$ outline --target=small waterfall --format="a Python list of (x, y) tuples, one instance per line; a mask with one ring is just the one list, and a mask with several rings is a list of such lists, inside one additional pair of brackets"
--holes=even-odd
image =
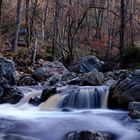
[(42, 110), (55, 110), (57, 107), (58, 102), (61, 97), (61, 95), (59, 94), (57, 94), (51, 97), (45, 102), (41, 103), (39, 107), (41, 111)]
[(68, 107), (73, 108), (78, 108), (80, 109), (89, 108), (87, 109), (92, 108), (107, 108), (107, 104), (109, 89), (110, 88), (106, 86), (102, 86), (92, 87), (88, 86), (86, 87), (76, 87), (68, 89), (64, 93), (59, 101), (58, 106), (60, 108)]
[(107, 108), (108, 97), (109, 91), (109, 87), (107, 86), (87, 86), (83, 87), (79, 86), (72, 86), (68, 87), (65, 87), (58, 90), (58, 94), (55, 95), (51, 97), (46, 101), (40, 104), (39, 107), (34, 107), (28, 103), (30, 99), (36, 97), (34, 96), (39, 96), (40, 98), (42, 91), (42, 89), (34, 89), (30, 87), (19, 87), (19, 88), (24, 94), (24, 98), (17, 104), (13, 107), (15, 107), (19, 109), (26, 110), (34, 109), (32, 110), (56, 110), (60, 108), (66, 108), (85, 109), (103, 108)]
[(21, 99), (21, 100), (17, 105), (17, 106), (21, 105), (25, 103), (28, 103), (30, 99), (36, 97), (37, 96), (41, 96), (42, 90), (40, 89), (36, 90), (38, 89), (35, 89), (27, 87), (19, 87), (19, 88), (22, 92), (24, 95), (23, 99)]

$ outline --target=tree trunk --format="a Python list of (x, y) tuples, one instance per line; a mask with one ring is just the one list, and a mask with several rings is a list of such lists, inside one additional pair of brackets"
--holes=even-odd
[(125, 4), (124, 0), (121, 0), (121, 9), (119, 10), (121, 10), (120, 25), (120, 60), (122, 66), (124, 64), (125, 52)]
[(3, 0), (0, 0), (0, 41), (1, 39), (1, 35), (2, 23), (2, 4)]
[(15, 52), (17, 51), (17, 45), (19, 33), (21, 23), (21, 19), (22, 7), (22, 0), (18, 0), (17, 5), (17, 15), (15, 29), (15, 33), (12, 46), (12, 51)]
[[(54, 28), (53, 35), (56, 40), (58, 40), (58, 25), (59, 11), (59, 1), (57, 0), (55, 0), (55, 6), (54, 19)], [(53, 43), (52, 56), (52, 61), (55, 61), (56, 58), (55, 57), (57, 56), (58, 52), (57, 45), (54, 39), (53, 38)]]
[(30, 36), (30, 41), (31, 43), (34, 36), (33, 34), (34, 34), (35, 27), (34, 26), (36, 17), (36, 13), (38, 6), (38, 0), (34, 0), (36, 1), (32, 3), (33, 5), (33, 9), (31, 10), (33, 10), (31, 19), (30, 30), (31, 35)]
[(34, 42), (32, 50), (31, 58), (31, 62), (32, 66), (34, 66), (36, 58), (37, 48), (37, 37), (33, 38), (35, 39)]
[(30, 0), (26, 0), (26, 24), (27, 36), (26, 40), (27, 44), (27, 46), (30, 46), (30, 26), (29, 23), (30, 25), (29, 20), (30, 22), (29, 18), (30, 6)]

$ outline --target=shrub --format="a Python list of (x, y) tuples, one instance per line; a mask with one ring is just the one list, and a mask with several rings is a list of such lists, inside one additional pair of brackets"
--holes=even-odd
[(133, 44), (132, 44), (128, 46), (125, 51), (125, 62), (126, 64), (131, 63), (135, 63), (140, 62), (140, 49), (137, 45)]
[(17, 51), (16, 55), (15, 55), (14, 59), (18, 59), (22, 58), (25, 59), (30, 57), (29, 53), (30, 55), (29, 50), (28, 48), (19, 48)]

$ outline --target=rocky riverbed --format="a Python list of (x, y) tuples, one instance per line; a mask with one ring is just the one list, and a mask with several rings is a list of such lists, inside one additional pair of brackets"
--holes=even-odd
[(0, 131), (0, 136), (2, 139), (15, 140), (17, 139), (22, 140), (38, 139), (43, 140), (47, 139), (54, 140), (116, 140), (139, 140), (140, 138), (139, 126), (140, 112), (140, 70), (138, 69), (130, 72), (128, 70), (104, 71), (104, 63), (94, 56), (86, 56), (88, 57), (83, 57), (78, 60), (68, 68), (67, 68), (61, 63), (57, 61), (53, 62), (43, 62), (41, 66), (32, 71), (33, 72), (29, 74), (16, 71), (16, 66), (13, 61), (10, 60), (3, 57), (0, 58), (0, 119), (1, 124)]

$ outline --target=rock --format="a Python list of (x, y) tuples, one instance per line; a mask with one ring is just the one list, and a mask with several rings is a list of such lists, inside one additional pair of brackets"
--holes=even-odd
[(105, 72), (105, 76), (107, 80), (110, 79), (115, 79), (114, 72), (110, 71), (109, 70), (106, 74)]
[(0, 77), (0, 87), (7, 87), (9, 85), (8, 80), (3, 77)]
[(110, 79), (110, 80), (105, 81), (103, 85), (109, 86), (111, 88), (115, 88), (115, 87), (117, 83), (117, 81), (115, 80)]
[(0, 97), (3, 97), (4, 95), (4, 90), (1, 86), (0, 88)]
[(132, 72), (132, 76), (136, 77), (140, 77), (140, 69), (138, 69)]
[(41, 102), (40, 98), (38, 97), (34, 97), (36, 98), (31, 98), (29, 101), (29, 103), (35, 106), (38, 106)]
[(75, 132), (69, 133), (67, 136), (67, 140), (116, 140), (116, 137), (114, 135), (107, 132), (93, 131), (77, 131)]
[(55, 94), (57, 93), (55, 92), (57, 92), (55, 87), (49, 87), (45, 88), (42, 92), (41, 98), (41, 102), (45, 102), (47, 99)]
[(104, 82), (105, 78), (103, 73), (97, 71), (94, 71), (87, 73), (84, 75), (80, 84), (82, 86), (87, 86), (87, 85), (91, 86), (95, 86), (100, 85)]
[(19, 82), (20, 79), (22, 75), (19, 73), (21, 72), (15, 71), (13, 74), (15, 81), (15, 82)]
[(140, 119), (140, 102), (130, 102), (129, 105), (129, 116), (133, 119)]
[(45, 81), (44, 85), (47, 86), (64, 86), (68, 84), (70, 81), (71, 83), (71, 80), (75, 79), (75, 75), (72, 73), (66, 73), (68, 74), (60, 75), (56, 74), (47, 79), (47, 81)]
[(85, 56), (87, 57), (82, 57), (77, 61), (70, 66), (69, 69), (71, 72), (82, 73), (87, 73), (92, 71), (95, 70), (101, 71), (102, 69), (102, 62), (94, 56)]
[(129, 75), (129, 71), (127, 70), (118, 70), (114, 72), (115, 79), (118, 80), (116, 79), (123, 80)]
[(81, 77), (77, 77), (67, 82), (67, 84), (72, 85), (80, 85), (80, 84), (82, 80), (82, 78)]
[(3, 63), (0, 63), (0, 75), (1, 77), (6, 75), (6, 73), (3, 66)]
[(60, 111), (65, 112), (72, 112), (74, 110), (71, 108), (62, 108), (62, 110)]
[(8, 81), (9, 83), (13, 85), (15, 83), (15, 79), (13, 79), (17, 76), (15, 76), (16, 72), (16, 70), (14, 62), (9, 59), (3, 58), (5, 57), (0, 57), (0, 76), (4, 76)]
[(120, 81), (115, 88), (112, 95), (112, 99), (116, 101), (122, 106), (126, 108), (128, 108), (128, 104), (133, 101), (137, 101), (140, 102), (140, 70), (135, 70), (137, 71), (132, 72), (128, 77), (121, 81), (120, 79)]
[(49, 80), (45, 81), (45, 84), (43, 85), (48, 86), (54, 86), (61, 82), (61, 76), (57, 74), (55, 75), (54, 75), (47, 79)]
[(116, 68), (115, 64), (110, 62), (105, 62), (103, 65), (103, 66), (102, 70), (103, 68), (103, 72), (113, 71), (114, 68)]
[(55, 87), (48, 87), (43, 90), (40, 98), (36, 96), (36, 97), (30, 99), (29, 102), (31, 104), (35, 106), (37, 106), (43, 102), (44, 102), (50, 97), (56, 94), (57, 91)]
[(76, 79), (76, 75), (73, 73), (67, 73), (63, 75), (62, 74), (61, 81), (65, 81), (68, 82), (74, 79), (75, 77)]
[(105, 74), (106, 81), (107, 80), (111, 79), (116, 80), (124, 80), (129, 74), (130, 73), (126, 70), (119, 70), (112, 72), (113, 71), (109, 71), (106, 73)]
[(75, 73), (70, 73), (62, 75), (61, 79), (61, 83), (63, 86), (66, 85), (80, 85), (81, 79), (82, 78), (78, 77)]
[(37, 85), (37, 83), (30, 75), (23, 77), (20, 81), (19, 85), (22, 86), (29, 85), (27, 86), (31, 86), (34, 85), (32, 86)]
[(9, 103), (14, 104), (18, 103), (23, 96), (24, 96), (20, 91), (20, 90), (15, 87), (11, 86), (7, 86), (9, 87), (7, 87), (2, 88), (1, 86), (0, 91), (0, 102), (1, 104), (5, 103)]
[(121, 96), (120, 102), (127, 103), (131, 102), (132, 101), (140, 101), (140, 84), (137, 84), (133, 86), (128, 89), (129, 90), (124, 91), (122, 95)]
[(32, 75), (32, 76), (35, 80), (40, 81), (48, 78), (54, 75), (61, 75), (69, 73), (69, 72), (63, 65), (63, 64), (57, 61), (53, 62), (50, 62), (46, 64), (42, 67), (37, 69)]
[(36, 81), (38, 82), (42, 82), (45, 81), (45, 77), (42, 72), (37, 71), (33, 73), (32, 73), (31, 77)]

